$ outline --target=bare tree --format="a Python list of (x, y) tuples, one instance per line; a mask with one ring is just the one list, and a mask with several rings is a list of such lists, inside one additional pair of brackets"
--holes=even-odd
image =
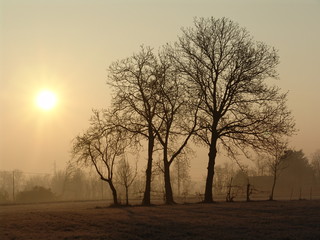
[(177, 158), (174, 165), (176, 174), (175, 173), (177, 185), (177, 195), (180, 196), (181, 196), (181, 194), (185, 193), (187, 189), (185, 189), (186, 186), (190, 179), (190, 173), (189, 175), (190, 168), (190, 164), (189, 160), (186, 155), (181, 155), (181, 156)]
[(233, 177), (231, 177), (226, 186), (226, 202), (233, 202), (237, 195), (239, 190), (239, 186), (233, 184)]
[(272, 202), (274, 195), (274, 190), (278, 179), (281, 173), (284, 169), (288, 167), (288, 165), (287, 156), (289, 152), (287, 150), (287, 142), (283, 141), (275, 140), (271, 146), (270, 144), (269, 152), (269, 156), (267, 156), (266, 161), (267, 165), (269, 168), (273, 178), (273, 181), (271, 190), (269, 198)]
[(65, 183), (67, 172), (62, 170), (58, 170), (60, 171), (56, 171), (51, 179), (51, 185), (50, 183), (53, 193), (55, 193), (58, 199), (62, 199), (65, 189)]
[(268, 166), (267, 165), (265, 161), (263, 161), (265, 160), (259, 157), (261, 156), (259, 156), (255, 159), (254, 164), (255, 162), (255, 171), (257, 176), (264, 176), (268, 173), (266, 171)]
[(132, 167), (129, 162), (124, 156), (120, 161), (118, 166), (117, 169), (117, 176), (120, 184), (124, 186), (125, 190), (126, 198), (126, 205), (129, 205), (129, 189), (130, 187), (133, 183), (137, 175), (137, 163), (135, 164), (135, 168)]
[(249, 171), (249, 167), (242, 164), (240, 161), (236, 160), (236, 162), (240, 170), (241, 175), (242, 175), (245, 180), (246, 190), (246, 200), (247, 202), (251, 201), (250, 196), (252, 194), (253, 188), (251, 184), (250, 185)]
[(194, 90), (194, 96), (201, 99), (198, 122), (201, 129), (197, 133), (198, 139), (209, 147), (207, 173), (204, 202), (213, 202), (212, 190), (215, 164), (219, 144), (223, 147), (233, 156), (237, 150), (244, 151), (249, 147), (259, 149), (268, 142), (270, 136), (277, 134), (282, 135), (290, 135), (294, 130), (294, 122), (290, 112), (286, 106), (287, 94), (281, 93), (278, 87), (266, 85), (266, 79), (277, 77), (276, 67), (279, 61), (277, 51), (263, 43), (254, 41), (248, 32), (237, 24), (226, 18), (219, 19), (209, 18), (202, 18), (194, 20), (194, 28), (183, 29), (183, 34), (180, 38), (173, 55), (179, 70), (189, 82)]
[(144, 206), (150, 204), (151, 179), (153, 155), (155, 140), (158, 140), (161, 146), (163, 154), (163, 164), (166, 199), (167, 204), (174, 203), (171, 183), (170, 178), (170, 167), (175, 158), (182, 152), (188, 141), (194, 132), (196, 125), (197, 110), (192, 102), (193, 98), (189, 97), (190, 92), (187, 88), (185, 79), (180, 76), (173, 63), (169, 53), (171, 49), (165, 47), (156, 57), (150, 48), (142, 48), (140, 53), (136, 54), (132, 57), (115, 63), (110, 66), (110, 73), (109, 84), (114, 88), (115, 92), (113, 103), (114, 115), (117, 116), (119, 125), (127, 131), (135, 135), (141, 136), (148, 140), (148, 161), (146, 173), (146, 187), (143, 202)]
[(316, 151), (315, 151), (313, 155), (312, 156), (311, 161), (311, 165), (313, 169), (315, 176), (318, 181), (320, 181), (320, 149)]
[(214, 180), (214, 189), (216, 194), (221, 194), (219, 195), (225, 194), (226, 189), (228, 189), (228, 186), (231, 185), (232, 187), (232, 180), (236, 173), (235, 169), (235, 165), (234, 162), (230, 162), (224, 162), (223, 166), (219, 165), (216, 165)]
[(18, 192), (22, 190), (23, 184), (25, 181), (25, 176), (22, 171), (21, 171), (17, 169), (13, 171), (0, 171), (0, 194), (4, 194), (2, 195), (6, 197), (6, 200), (10, 200), (15, 201), (15, 197)]
[(153, 53), (151, 48), (142, 47), (139, 53), (123, 60), (112, 63), (109, 68), (109, 77), (108, 84), (114, 89), (113, 103), (113, 111), (114, 117), (117, 117), (118, 125), (135, 136), (141, 137), (147, 140), (148, 150), (148, 154), (146, 172), (146, 181), (144, 194), (142, 202), (143, 205), (151, 205), (150, 199), (152, 172), (152, 167), (154, 147), (156, 135), (154, 131), (156, 113), (158, 105), (158, 99), (156, 99), (157, 83), (154, 70), (156, 63), (156, 58)]
[(158, 92), (156, 92), (159, 105), (157, 109), (156, 116), (158, 125), (154, 127), (154, 131), (162, 148), (163, 154), (163, 161), (166, 204), (174, 204), (173, 193), (171, 184), (170, 167), (174, 161), (184, 150), (189, 140), (194, 133), (197, 123), (197, 110), (198, 105), (189, 100), (191, 99), (185, 79), (181, 77), (172, 62), (168, 53), (168, 49), (166, 49), (159, 54), (159, 63), (156, 68), (156, 76)]
[(91, 126), (85, 133), (76, 137), (74, 141), (72, 151), (73, 157), (79, 165), (92, 166), (103, 181), (107, 182), (112, 192), (114, 205), (118, 205), (117, 192), (113, 182), (114, 171), (116, 162), (124, 153), (125, 149), (128, 145), (128, 142), (124, 132), (120, 129), (116, 127), (112, 128), (105, 128), (110, 122), (111, 117), (107, 115), (103, 115), (100, 111), (94, 110), (91, 120)]
[[(294, 187), (299, 187), (300, 195), (300, 200), (302, 197), (302, 192), (303, 188), (306, 188), (311, 189), (314, 183), (315, 178), (314, 177), (314, 171), (308, 159), (305, 155), (302, 150), (297, 151), (295, 150), (288, 150), (285, 155), (288, 167), (283, 172), (281, 177), (288, 187), (291, 185), (292, 192)], [(310, 189), (310, 197), (312, 194)]]

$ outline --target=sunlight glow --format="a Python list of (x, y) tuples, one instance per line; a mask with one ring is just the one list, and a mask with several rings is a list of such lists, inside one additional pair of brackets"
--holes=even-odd
[(36, 98), (36, 103), (39, 108), (43, 110), (48, 111), (55, 107), (56, 103), (57, 103), (57, 99), (56, 94), (49, 90), (43, 90), (39, 92)]

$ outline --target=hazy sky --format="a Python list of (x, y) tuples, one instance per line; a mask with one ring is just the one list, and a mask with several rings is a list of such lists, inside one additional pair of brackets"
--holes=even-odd
[[(157, 49), (160, 45), (177, 40), (181, 27), (192, 26), (194, 17), (227, 17), (237, 22), (251, 33), (255, 40), (262, 41), (278, 49), (281, 63), (278, 68), (280, 79), (277, 83), (284, 91), (289, 91), (288, 104), (295, 117), (299, 133), (291, 139), (291, 146), (298, 150), (302, 149), (309, 156), (320, 147), (320, 94), (320, 0), (226, 0), (220, 1), (208, 0), (80, 0), (0, 0), (0, 166), (0, 170), (9, 170), (18, 169), (34, 172), (52, 172), (54, 161), (61, 170), (70, 156), (71, 140), (78, 134), (87, 128), (92, 108), (100, 108), (108, 106), (110, 99), (110, 92), (106, 84), (107, 68), (113, 61), (130, 56), (133, 52), (138, 51), (141, 44), (149, 45)], [(43, 88), (49, 88), (58, 95), (58, 105), (52, 111), (44, 112), (35, 106), (34, 99), (38, 91)], [(206, 153), (198, 155), (199, 169), (205, 173)]]

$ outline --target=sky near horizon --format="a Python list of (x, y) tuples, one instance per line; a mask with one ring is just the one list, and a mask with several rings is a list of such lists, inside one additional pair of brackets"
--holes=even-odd
[[(0, 171), (17, 169), (34, 172), (52, 172), (54, 161), (59, 169), (63, 169), (70, 158), (71, 141), (78, 134), (83, 132), (88, 126), (92, 108), (106, 108), (110, 103), (110, 91), (106, 83), (108, 66), (114, 61), (131, 56), (143, 44), (157, 49), (160, 45), (176, 41), (182, 27), (193, 26), (193, 17), (228, 17), (250, 32), (254, 40), (261, 41), (279, 50), (280, 62), (278, 69), (280, 79), (275, 82), (284, 92), (289, 91), (288, 104), (294, 115), (299, 133), (290, 139), (290, 146), (297, 150), (302, 149), (308, 157), (320, 148), (320, 113), (319, 109), (320, 99), (320, 0), (226, 0), (222, 1), (214, 0), (148, 0), (67, 0), (0, 0)], [(43, 111), (35, 106), (34, 99), (38, 91), (45, 88), (50, 89), (56, 93), (58, 101), (56, 107), (50, 111)], [(197, 155), (197, 170), (205, 175), (207, 159), (207, 152)]]

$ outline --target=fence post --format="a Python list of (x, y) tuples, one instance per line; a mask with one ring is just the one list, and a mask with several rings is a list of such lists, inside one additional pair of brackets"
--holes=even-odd
[(12, 191), (13, 201), (15, 201), (15, 180), (14, 171), (12, 171), (12, 176), (13, 190)]

